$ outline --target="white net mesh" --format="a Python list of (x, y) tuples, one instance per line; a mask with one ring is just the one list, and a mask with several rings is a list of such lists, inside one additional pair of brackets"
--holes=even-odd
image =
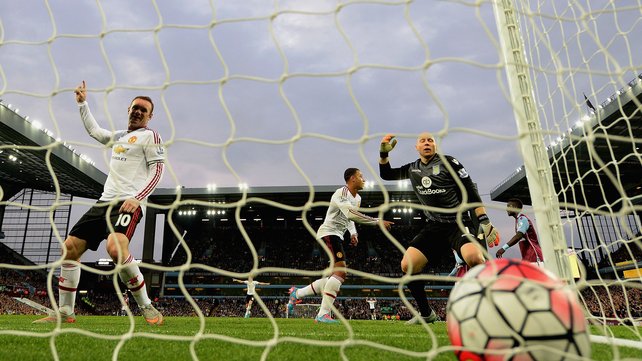
[[(492, 2), (432, 1), (192, 1), (180, 4), (169, 1), (48, 3), (31, 0), (5, 4), (0, 20), (0, 96), (6, 108), (28, 118), (28, 123), (50, 135), (54, 146), (41, 147), (44, 151), (67, 145), (94, 161), (98, 169), (108, 172), (109, 150), (91, 140), (79, 121), (72, 91), (82, 79), (88, 82), (88, 100), (99, 123), (107, 129), (123, 129), (126, 106), (133, 96), (146, 93), (156, 101), (155, 116), (149, 125), (160, 133), (168, 148), (168, 170), (160, 187), (214, 188), (246, 184), (249, 196), (254, 186), (314, 186), (341, 183), (341, 171), (350, 166), (360, 167), (369, 180), (377, 180), (377, 146), (382, 135), (392, 131), (401, 140), (390, 160), (396, 167), (417, 158), (412, 146), (416, 134), (429, 129), (438, 137), (442, 151), (460, 159), (476, 182), (484, 200), (501, 179), (526, 162), (515, 147), (527, 137), (517, 133), (513, 113), (516, 106), (506, 84), (506, 66), (497, 33)], [(547, 152), (553, 153), (551, 173), (562, 213), (563, 236), (585, 266), (581, 295), (592, 318), (602, 323), (639, 324), (642, 310), (639, 289), (640, 211), (640, 78), (642, 54), (637, 47), (642, 34), (640, 1), (518, 1), (516, 5), (536, 108)], [(195, 259), (186, 251), (180, 271), (203, 271), (206, 277), (259, 275), (265, 271), (256, 233), (243, 230), (235, 236), (252, 260), (245, 269), (232, 269)], [(435, 342), (417, 352), (381, 343), (369, 346), (428, 359), (449, 350), (428, 327), (422, 335)], [(513, 234), (512, 224), (503, 211), (504, 203), (487, 203), (489, 214), (506, 241)], [(358, 277), (391, 286), (398, 283), (398, 259), (386, 276), (376, 270), (352, 272)], [(2, 166), (14, 164), (24, 146), (6, 136), (0, 145)], [(198, 301), (187, 306), (199, 319), (225, 311), (215, 301)], [(243, 223), (233, 221), (236, 211), (246, 205), (241, 202), (214, 207), (226, 211), (232, 228)], [(69, 221), (73, 222), (91, 202), (75, 199)], [(2, 205), (26, 211), (34, 206), (2, 197)], [(172, 275), (178, 294), (191, 294), (179, 275)], [(243, 345), (246, 339), (212, 334), (203, 336)], [(60, 266), (53, 254), (43, 263), (41, 253), (35, 261), (41, 267)], [(143, 227), (141, 223), (132, 248), (139, 258)], [(0, 261), (2, 272), (20, 268), (13, 259)], [(111, 351), (115, 358), (132, 330), (117, 336), (120, 345)], [(495, 191), (524, 176), (523, 166)], [(272, 301), (259, 304), (264, 311), (283, 309)], [(639, 329), (629, 328), (627, 338), (641, 340)], [(408, 207), (402, 199), (392, 199), (391, 209)], [(12, 179), (19, 166), (2, 172), (3, 179)], [(274, 207), (299, 212), (310, 205), (292, 208), (282, 203)], [(387, 249), (397, 258), (400, 238)], [(537, 218), (540, 228), (560, 222)], [(176, 202), (170, 206), (175, 211), (194, 202)], [(443, 274), (430, 274), (426, 278), (444, 283)], [(584, 100), (584, 92), (597, 110), (590, 112)], [(82, 259), (105, 258), (103, 250)], [(301, 344), (314, 344), (309, 339), (293, 336)], [(159, 262), (163, 255), (159, 247), (152, 257)], [(215, 259), (217, 248), (203, 252)], [(53, 214), (56, 204), (42, 206)], [(48, 164), (53, 181), (57, 178), (52, 165)], [(345, 342), (361, 343), (351, 335)], [(76, 332), (96, 336), (80, 327)], [(169, 310), (178, 300), (165, 303)], [(182, 230), (168, 229), (180, 236)]]
[[(558, 199), (565, 242), (555, 245), (562, 255), (566, 245), (570, 253), (576, 253), (583, 268), (578, 286), (590, 320), (598, 324), (640, 325), (641, 309), (638, 300), (641, 294), (639, 266), (641, 233), (640, 210), (642, 185), (639, 176), (642, 164), (639, 151), (640, 141), (642, 75), (640, 71), (641, 57), (632, 42), (640, 31), (639, 18), (641, 4), (608, 2), (571, 2), (525, 1), (516, 3), (529, 69), (546, 151), (550, 159), (554, 189), (552, 199)], [(640, 336), (638, 329), (630, 326), (628, 335), (639, 342)], [(524, 170), (522, 166), (513, 174), (512, 179), (524, 178)], [(540, 218), (540, 229), (557, 225), (555, 221), (543, 224)], [(531, 196), (547, 198), (549, 193), (538, 195), (531, 192)], [(610, 329), (603, 328), (602, 332), (611, 337)], [(533, 156), (525, 155), (526, 165)], [(527, 181), (532, 187), (533, 177)], [(546, 214), (544, 209), (540, 209), (541, 215)]]
[(287, 317), (294, 318), (308, 318), (308, 319), (316, 317), (320, 307), (320, 303), (301, 303), (295, 305), (293, 315)]

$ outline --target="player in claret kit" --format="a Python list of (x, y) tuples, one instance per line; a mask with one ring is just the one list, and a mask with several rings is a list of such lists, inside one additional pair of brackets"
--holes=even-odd
[[(444, 210), (423, 210), (428, 222), (410, 243), (401, 262), (402, 272), (416, 274), (420, 273), (430, 261), (434, 266), (451, 259), (449, 252), (454, 251), (471, 268), (486, 261), (482, 249), (470, 234), (473, 224), (468, 209), (461, 209), (465, 191), (467, 203), (482, 203), (475, 185), (461, 163), (452, 156), (439, 154), (436, 141), (431, 133), (423, 132), (417, 137), (415, 146), (420, 158), (398, 168), (392, 168), (389, 161), (389, 152), (393, 150), (397, 142), (392, 134), (385, 135), (381, 140), (379, 165), (381, 178), (385, 180), (398, 180), (409, 179), (417, 197), (422, 205)], [(413, 280), (407, 285), (417, 303), (421, 317), (428, 323), (436, 322), (439, 318), (428, 302), (425, 290), (425, 280)], [(474, 213), (479, 222), (478, 237), (485, 239), (490, 248), (499, 244), (499, 234), (490, 221), (483, 206), (474, 207)], [(462, 229), (457, 223), (458, 213), (461, 213), (461, 220), (466, 228)], [(417, 316), (407, 322), (414, 324), (421, 322)]]
[[(153, 116), (154, 106), (152, 100), (145, 96), (138, 96), (133, 99), (128, 108), (128, 129), (112, 132), (99, 126), (90, 111), (86, 98), (86, 85), (84, 80), (75, 90), (75, 94), (83, 124), (90, 136), (103, 144), (110, 144), (112, 149), (108, 176), (101, 196), (94, 206), (87, 211), (73, 227), (64, 243), (65, 251), (59, 278), (59, 310), (62, 323), (72, 323), (76, 321), (74, 311), (76, 293), (81, 271), (78, 262), (87, 249), (97, 250), (101, 242), (107, 238), (106, 250), (114, 262), (120, 266), (119, 277), (137, 302), (147, 323), (151, 325), (163, 325), (163, 316), (153, 305), (147, 293), (143, 276), (136, 262), (129, 251), (129, 243), (139, 222), (143, 215), (144, 202), (157, 186), (163, 174), (165, 157), (165, 151), (160, 135), (146, 126)], [(58, 315), (52, 314), (33, 323), (46, 323), (57, 322)]]
[[(360, 170), (356, 168), (347, 168), (344, 173), (345, 186), (336, 190), (332, 197), (323, 224), (318, 228), (317, 239), (324, 241), (332, 254), (335, 268), (346, 268), (346, 258), (343, 246), (343, 237), (347, 230), (351, 236), (350, 246), (358, 245), (358, 236), (354, 222), (374, 226), (381, 225), (389, 230), (394, 222), (375, 218), (365, 215), (357, 210), (360, 206), (361, 197), (358, 193), (365, 186), (365, 180)], [(319, 279), (304, 288), (297, 289), (293, 286), (290, 290), (290, 298), (287, 307), (289, 316), (293, 315), (295, 305), (303, 297), (322, 294), (321, 306), (315, 319), (315, 323), (338, 323), (330, 315), (332, 305), (347, 275), (345, 270), (333, 270), (332, 276)]]
[(508, 216), (515, 218), (515, 228), (516, 234), (502, 247), (496, 253), (496, 258), (502, 258), (507, 249), (518, 243), (524, 261), (532, 262), (541, 267), (544, 260), (542, 250), (538, 240), (538, 236), (534, 227), (531, 221), (522, 211), (523, 205), (522, 201), (516, 198), (511, 198), (507, 204), (507, 212)]

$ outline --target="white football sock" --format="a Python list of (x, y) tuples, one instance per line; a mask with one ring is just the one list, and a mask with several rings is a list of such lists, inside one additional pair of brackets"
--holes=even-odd
[(333, 274), (327, 281), (323, 290), (323, 296), (320, 309), (317, 316), (318, 317), (325, 315), (330, 313), (332, 304), (336, 298), (344, 279)]
[(130, 254), (123, 264), (123, 267), (119, 273), (119, 277), (121, 280), (127, 287), (139, 306), (146, 306), (151, 304), (151, 300), (148, 297), (143, 276), (139, 268), (137, 263), (135, 263), (132, 255)]
[(328, 279), (327, 277), (323, 277), (325, 278), (318, 279), (309, 285), (296, 291), (296, 295), (298, 299), (305, 297), (313, 295), (322, 295), (325, 286)]
[(69, 315), (74, 313), (77, 288), (79, 282), (81, 270), (79, 265), (76, 264), (63, 262), (59, 278), (59, 304), (60, 312)]

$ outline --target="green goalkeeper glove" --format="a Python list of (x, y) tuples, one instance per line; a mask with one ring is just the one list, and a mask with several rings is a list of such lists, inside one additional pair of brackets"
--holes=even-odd
[(500, 236), (498, 232), (495, 227), (491, 224), (487, 214), (483, 214), (478, 216), (479, 223), (478, 238), (481, 240), (485, 239), (488, 246), (491, 248), (499, 245), (500, 240)]
[(388, 157), (388, 153), (393, 150), (397, 143), (397, 139), (393, 139), (396, 137), (392, 134), (387, 134), (382, 138), (380, 146), (380, 157), (382, 158), (386, 158)]

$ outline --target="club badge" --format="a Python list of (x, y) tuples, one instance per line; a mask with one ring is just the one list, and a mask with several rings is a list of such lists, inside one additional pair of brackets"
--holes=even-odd
[(430, 177), (424, 176), (426, 177), (422, 177), (421, 182), (423, 187), (426, 188), (430, 188), (432, 184), (432, 181)]

